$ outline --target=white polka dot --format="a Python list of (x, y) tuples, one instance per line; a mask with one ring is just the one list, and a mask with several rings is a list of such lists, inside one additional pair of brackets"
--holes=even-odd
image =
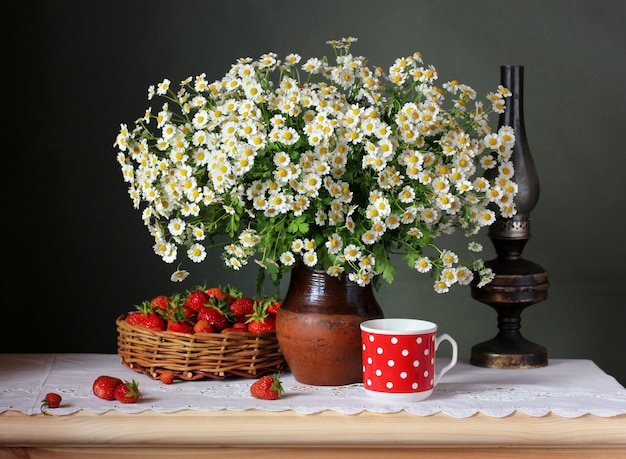
[(414, 367), (418, 367), (420, 364), (419, 360), (415, 360), (414, 362), (413, 360), (413, 365)]
[(428, 377), (429, 373), (427, 369), (425, 372), (424, 370), (424, 377)]
[(397, 344), (398, 342), (398, 338), (394, 336), (394, 337), (391, 338), (391, 343), (393, 344)]
[(378, 368), (375, 372), (376, 376), (380, 376), (382, 375), (382, 371), (379, 369)]
[(393, 367), (395, 365), (395, 361), (390, 359), (390, 360), (387, 361), (387, 365), (390, 367)]
[(393, 387), (393, 382), (390, 381), (386, 383), (386, 386), (388, 389), (392, 389)]
[(404, 355), (405, 357), (409, 355), (409, 351), (407, 349), (403, 349), (401, 353), (403, 357)]
[(368, 339), (369, 339), (370, 342), (373, 342), (375, 338), (374, 337), (373, 335), (369, 335)]
[(406, 379), (408, 376), (409, 375), (405, 372), (401, 372), (400, 374), (400, 378), (402, 379)]
[(379, 354), (382, 354), (384, 351), (382, 347), (378, 347), (376, 351), (378, 355)]
[(433, 385), (434, 384), (434, 380), (432, 378), (430, 381), (430, 385)]
[(367, 359), (367, 363), (371, 365), (373, 361), (371, 357), (368, 357)]
[(431, 358), (431, 364), (434, 364), (434, 358), (435, 357)]
[(416, 341), (419, 345), (420, 344), (422, 343), (422, 338), (420, 337), (418, 337)]
[(367, 348), (365, 343), (363, 343), (362, 346), (362, 350), (366, 350), (366, 348)]
[(413, 382), (411, 386), (414, 390), (418, 388), (419, 386), (417, 382)]
[(366, 382), (367, 385), (370, 386), (372, 385), (372, 381), (371, 379), (367, 379)]
[(427, 355), (425, 356), (429, 355), (429, 349), (425, 349), (424, 351), (424, 355)]

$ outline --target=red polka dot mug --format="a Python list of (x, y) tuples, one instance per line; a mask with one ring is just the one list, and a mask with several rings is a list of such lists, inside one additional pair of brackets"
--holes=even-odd
[[(447, 333), (437, 337), (437, 324), (423, 320), (400, 318), (385, 318), (364, 321), (360, 324), (362, 341), (363, 385), (366, 393), (371, 397), (387, 401), (404, 402), (420, 401), (429, 397), (442, 376), (456, 365), (458, 352), (457, 343)], [(435, 364), (435, 354), (441, 341), (448, 341), (452, 347), (452, 354), (450, 362), (436, 373)]]

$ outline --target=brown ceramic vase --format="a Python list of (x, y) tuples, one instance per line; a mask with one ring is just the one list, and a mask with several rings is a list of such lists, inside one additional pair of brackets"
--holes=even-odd
[(311, 269), (301, 264), (291, 270), (291, 278), (288, 290), (277, 315), (276, 332), (278, 342), (289, 369), (297, 381), (306, 384), (324, 386), (345, 385), (362, 381), (361, 342), (360, 323), (366, 320), (383, 317), (383, 313), (375, 298), (371, 284), (361, 287), (347, 279), (345, 275), (340, 279), (329, 276), (324, 271)]

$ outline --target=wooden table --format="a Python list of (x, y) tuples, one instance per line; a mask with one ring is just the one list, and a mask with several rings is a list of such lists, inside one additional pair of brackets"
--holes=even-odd
[(128, 414), (112, 411), (101, 415), (81, 412), (66, 416), (26, 415), (14, 412), (1, 413), (0, 458), (75, 458), (146, 457), (161, 458), (228, 457), (290, 458), (315, 457), (379, 457), (382, 449), (385, 458), (406, 457), (446, 458), (455, 453), (462, 453), (463, 457), (561, 457), (626, 458), (626, 415), (609, 418), (586, 415), (572, 420), (552, 414), (538, 418), (517, 413), (504, 418), (494, 418), (479, 414), (470, 418), (458, 419), (443, 414), (421, 417), (402, 412), (391, 414), (362, 413), (355, 415), (344, 415), (329, 411), (311, 415), (283, 412), (276, 413), (261, 411), (233, 412), (229, 411), (161, 413), (149, 412)]
[[(454, 417), (443, 413), (421, 416), (403, 411), (392, 413), (361, 412), (357, 414), (344, 414), (331, 410), (302, 414), (292, 410), (276, 412), (258, 409), (205, 411), (185, 410), (164, 413), (149, 409), (134, 414), (114, 410), (98, 413), (84, 409), (61, 415), (47, 415), (14, 409), (5, 403), (17, 384), (7, 388), (7, 382), (12, 382), (0, 356), (0, 426), (0, 458), (45, 458), (100, 459), (117, 457), (180, 458), (213, 457), (236, 458), (296, 458), (337, 457), (380, 458), (410, 457), (447, 458), (453, 455), (472, 458), (507, 457), (558, 458), (590, 457), (595, 458), (626, 458), (626, 413), (613, 416), (584, 415), (575, 417), (563, 417), (550, 412), (543, 416), (531, 416), (517, 411), (502, 418), (479, 413), (463, 418)], [(46, 377), (42, 388), (34, 383), (24, 389), (47, 391), (50, 378)], [(31, 376), (27, 371), (15, 371), (15, 375), (25, 379)], [(91, 399), (83, 396), (81, 403), (90, 403)], [(86, 369), (85, 382), (92, 377)], [(31, 397), (42, 397), (38, 392)]]

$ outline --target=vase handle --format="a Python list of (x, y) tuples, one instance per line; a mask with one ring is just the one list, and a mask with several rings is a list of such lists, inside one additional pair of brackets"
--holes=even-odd
[(435, 373), (433, 387), (437, 385), (441, 377), (456, 365), (457, 361), (458, 353), (458, 347), (456, 342), (449, 334), (443, 334), (435, 338), (435, 351), (438, 349), (439, 345), (442, 341), (447, 341), (451, 344), (452, 350), (452, 354), (450, 362), (438, 372)]

